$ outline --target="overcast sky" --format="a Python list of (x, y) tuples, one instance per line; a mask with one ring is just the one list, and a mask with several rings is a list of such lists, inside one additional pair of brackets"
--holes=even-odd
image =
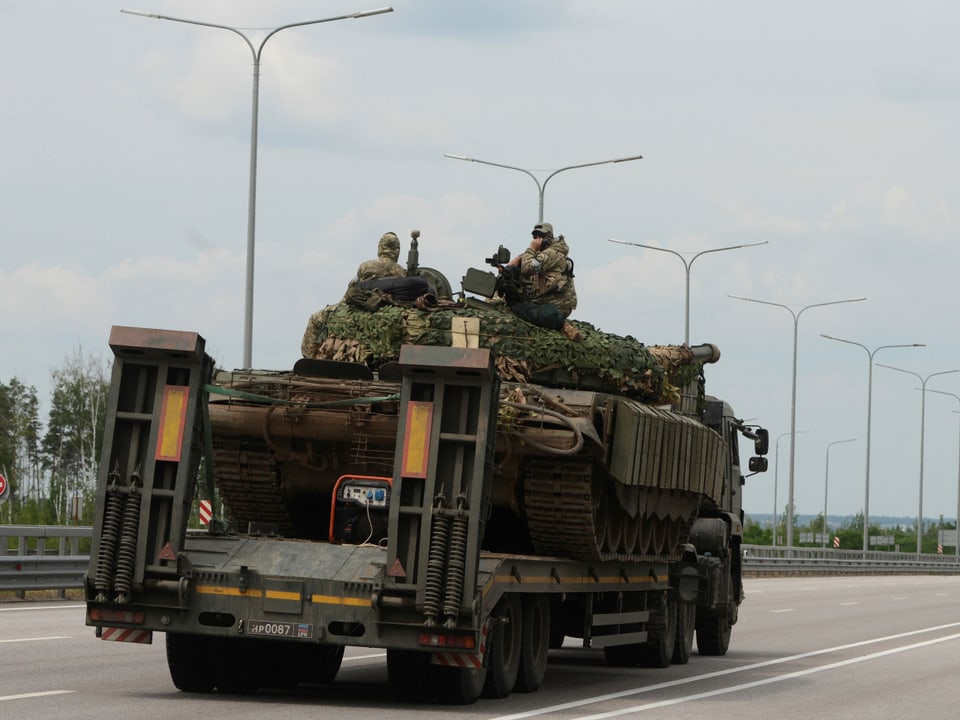
[[(819, 337), (825, 333), (868, 346), (926, 343), (926, 349), (880, 349), (874, 360), (925, 376), (960, 368), (957, 308), (960, 92), (960, 6), (953, 2), (685, 2), (514, 0), (394, 0), (392, 14), (284, 30), (264, 46), (261, 69), (253, 365), (265, 368), (292, 367), (309, 314), (339, 299), (358, 263), (373, 256), (379, 235), (393, 229), (407, 245), (410, 229), (421, 229), (420, 259), (454, 281), (501, 245), (520, 251), (537, 219), (538, 186), (521, 172), (445, 158), (445, 152), (525, 168), (541, 179), (558, 168), (639, 154), (643, 160), (564, 171), (545, 186), (545, 219), (566, 235), (577, 267), (578, 318), (654, 345), (683, 342), (685, 265), (675, 255), (611, 243), (609, 238), (669, 248), (688, 260), (703, 250), (757, 242), (767, 245), (702, 255), (690, 266), (690, 342), (715, 342), (724, 356), (707, 370), (707, 390), (771, 431), (770, 471), (746, 481), (747, 512), (768, 513), (787, 505), (794, 327), (797, 349), (795, 500), (799, 514), (822, 511), (829, 454), (829, 514), (853, 514), (864, 509), (868, 351)], [(78, 349), (110, 358), (107, 338), (114, 323), (199, 331), (221, 367), (241, 365), (252, 76), (252, 54), (240, 37), (227, 31), (123, 14), (115, 2), (0, 0), (0, 90), (0, 252), (1, 382), (16, 378), (48, 394), (50, 373)], [(917, 515), (920, 473), (921, 394), (916, 376), (874, 367), (870, 514)], [(123, 0), (134, 10), (242, 28), (258, 43), (267, 28), (380, 7), (376, 1)], [(956, 517), (960, 399), (927, 392), (923, 515)], [(927, 388), (960, 394), (959, 373), (930, 379)], [(731, 294), (789, 306), (791, 310), (732, 299)], [(867, 301), (801, 310), (807, 306), (862, 297)]]

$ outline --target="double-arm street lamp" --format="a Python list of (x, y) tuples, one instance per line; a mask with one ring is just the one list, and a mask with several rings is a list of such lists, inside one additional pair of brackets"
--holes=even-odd
[[(685, 289), (685, 322), (684, 343), (688, 345), (690, 340), (689, 331), (690, 305), (690, 272), (693, 262), (702, 255), (728, 250), (750, 247), (767, 244), (767, 241), (710, 249), (694, 253), (684, 253), (665, 248), (644, 244), (616, 240), (611, 238), (611, 242), (670, 253), (680, 258), (684, 265), (686, 278)], [(689, 261), (684, 256), (692, 255)]]
[[(960, 559), (960, 439), (958, 439), (958, 483), (957, 506), (957, 536), (955, 544), (955, 554)], [(960, 402), (960, 395), (953, 393), (931, 389), (926, 391), (944, 395), (951, 396)]]
[(357, 19), (392, 12), (392, 6), (378, 9), (319, 19), (290, 23), (270, 30), (256, 48), (248, 36), (238, 28), (212, 23), (157, 14), (145, 13), (122, 9), (122, 13), (225, 30), (235, 33), (245, 41), (251, 52), (253, 60), (253, 78), (248, 205), (246, 262), (245, 300), (243, 342), (243, 368), (252, 368), (252, 330), (256, 197), (258, 118), (260, 61), (263, 49), (268, 40), (282, 30), (290, 28), (324, 23), (347, 19)]
[(514, 170), (524, 173), (534, 180), (537, 185), (539, 198), (538, 222), (543, 222), (544, 212), (544, 195), (547, 184), (551, 178), (560, 173), (569, 170), (606, 164), (612, 164), (642, 159), (641, 155), (632, 156), (595, 162), (586, 163), (564, 167), (553, 171), (541, 182), (534, 173), (535, 171), (509, 165), (452, 154), (445, 154), (445, 157), (464, 161), (473, 162), (496, 167)]
[(877, 363), (877, 367), (882, 367), (914, 376), (921, 382), (921, 410), (920, 443), (919, 476), (917, 530), (917, 555), (921, 554), (922, 548), (923, 520), (922, 522), (923, 508), (924, 459), (925, 410), (926, 384), (932, 377), (960, 372), (960, 368), (951, 370), (932, 373), (924, 377), (915, 372), (883, 364)]
[(868, 354), (868, 380), (867, 403), (866, 448), (865, 475), (865, 486), (863, 516), (863, 552), (867, 553), (869, 542), (869, 514), (871, 451), (872, 394), (872, 381), (873, 359), (875, 354), (882, 349), (894, 348), (927, 347), (923, 343), (884, 345), (877, 347), (872, 350), (860, 343), (849, 340), (821, 334), (823, 338), (857, 346), (863, 349)]
[(794, 321), (793, 346), (791, 409), (790, 436), (790, 461), (788, 492), (787, 525), (787, 548), (793, 547), (793, 528), (794, 522), (793, 511), (794, 499), (796, 411), (797, 357), (798, 325), (800, 317), (806, 310), (817, 307), (862, 301), (867, 298), (847, 299), (809, 305), (802, 307), (799, 311), (795, 311), (788, 305), (732, 295), (728, 296), (732, 298), (740, 300), (778, 307), (785, 309), (790, 313)]
[(828, 494), (829, 472), (829, 467), (830, 449), (833, 445), (857, 441), (855, 437), (850, 439), (840, 440), (829, 442), (826, 448), (825, 482), (824, 491), (823, 527), (822, 529), (821, 546), (822, 548), (826, 547), (827, 525)]

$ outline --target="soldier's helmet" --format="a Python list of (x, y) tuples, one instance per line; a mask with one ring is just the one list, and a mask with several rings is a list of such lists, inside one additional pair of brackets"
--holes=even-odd
[(398, 236), (392, 232), (386, 232), (380, 239), (378, 246), (378, 256), (382, 257), (386, 256), (395, 261), (399, 258), (400, 250), (400, 242)]
[(532, 232), (538, 232), (543, 234), (545, 238), (553, 239), (553, 227), (551, 223), (542, 222), (535, 225)]

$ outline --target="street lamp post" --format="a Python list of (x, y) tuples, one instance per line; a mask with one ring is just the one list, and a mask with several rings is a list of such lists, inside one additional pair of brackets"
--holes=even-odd
[(245, 41), (251, 52), (253, 60), (253, 75), (249, 177), (244, 318), (243, 343), (243, 368), (252, 367), (252, 330), (256, 197), (258, 119), (260, 59), (264, 46), (269, 39), (282, 30), (290, 28), (324, 23), (347, 19), (357, 19), (392, 12), (392, 6), (378, 9), (319, 19), (304, 21), (284, 25), (271, 29), (256, 48), (250, 38), (239, 29), (224, 25), (156, 14), (137, 12), (121, 8), (122, 13), (225, 30), (235, 33)]
[(824, 338), (857, 346), (863, 349), (868, 354), (868, 382), (867, 405), (866, 446), (864, 506), (863, 511), (863, 553), (867, 552), (869, 548), (869, 504), (871, 453), (872, 396), (872, 381), (873, 359), (876, 353), (880, 350), (890, 348), (925, 347), (927, 345), (918, 343), (908, 344), (882, 345), (872, 350), (860, 343), (827, 335), (820, 334)]
[(917, 555), (922, 553), (922, 539), (923, 525), (922, 521), (923, 507), (924, 457), (925, 411), (926, 382), (936, 376), (960, 372), (960, 368), (952, 370), (936, 372), (923, 377), (915, 372), (883, 364), (877, 363), (878, 366), (914, 376), (921, 382), (921, 416), (920, 439), (919, 479), (918, 502), (917, 533)]
[(537, 185), (539, 198), (538, 222), (543, 222), (544, 210), (544, 194), (547, 184), (551, 178), (560, 173), (568, 170), (607, 164), (612, 164), (642, 159), (641, 155), (632, 156), (568, 166), (553, 171), (541, 182), (534, 173), (535, 171), (509, 165), (498, 163), (452, 154), (443, 155), (448, 158), (483, 164), (491, 166), (514, 170), (524, 173), (533, 179)]
[(844, 443), (854, 442), (857, 438), (834, 441), (828, 443), (826, 450), (825, 484), (824, 491), (823, 530), (822, 528), (821, 547), (826, 548), (828, 495), (829, 469), (830, 448), (834, 445)]
[(795, 465), (795, 439), (796, 405), (797, 363), (798, 326), (800, 316), (807, 310), (811, 308), (862, 301), (867, 298), (847, 299), (807, 305), (796, 312), (788, 305), (738, 296), (729, 295), (729, 297), (740, 300), (778, 307), (785, 309), (790, 313), (794, 321), (793, 342), (791, 412), (790, 435), (790, 461), (788, 492), (787, 527), (787, 548), (793, 548), (793, 520)]
[[(960, 439), (958, 439), (958, 484), (957, 507), (957, 537), (955, 545), (955, 554), (960, 559)], [(953, 393), (931, 389), (926, 391), (950, 396), (960, 402), (960, 395)]]
[[(775, 470), (774, 479), (773, 508), (773, 534), (772, 543), (774, 547), (777, 545), (777, 514), (778, 482), (779, 458), (779, 443), (780, 439), (792, 434), (788, 432), (779, 435), (775, 444)], [(795, 434), (803, 433), (807, 431), (799, 430)]]
[[(767, 244), (767, 241), (710, 249), (694, 253), (683, 253), (670, 249), (644, 244), (616, 240), (611, 238), (610, 242), (666, 252), (670, 253), (680, 258), (684, 265), (686, 278), (685, 287), (685, 324), (684, 343), (689, 345), (690, 285), (690, 273), (693, 262), (699, 257), (706, 254)], [(693, 255), (688, 262), (685, 255)]]

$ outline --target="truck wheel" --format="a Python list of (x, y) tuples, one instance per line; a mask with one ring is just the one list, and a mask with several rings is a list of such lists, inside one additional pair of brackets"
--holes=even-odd
[(712, 656), (720, 656), (725, 655), (728, 649), (732, 630), (731, 622), (727, 614), (720, 617), (712, 616), (697, 619), (696, 628), (696, 636), (699, 655)]
[(488, 671), (486, 667), (477, 669), (430, 665), (433, 692), (438, 701), (445, 704), (469, 705), (474, 703), (483, 691)]
[(664, 668), (669, 666), (675, 649), (677, 630), (677, 603), (665, 601), (662, 611), (666, 616), (666, 627), (661, 629), (653, 640), (641, 646), (640, 659), (640, 664), (644, 667)]
[(401, 700), (409, 702), (424, 702), (430, 699), (430, 657), (429, 653), (411, 650), (387, 649), (387, 663), (388, 679), (394, 691)]
[(493, 612), (493, 628), (488, 637), (489, 647), (487, 653), (487, 674), (482, 696), (492, 698), (504, 698), (513, 690), (517, 680), (521, 657), (523, 623), (520, 599), (516, 596), (507, 594), (499, 601)]
[(168, 667), (173, 683), (177, 689), (186, 692), (209, 693), (214, 689), (215, 683), (208, 654), (208, 642), (205, 636), (166, 633), (165, 643)]
[(677, 617), (676, 640), (671, 663), (681, 665), (687, 664), (692, 653), (695, 632), (696, 618), (696, 607), (693, 603), (679, 602), (677, 606)]
[(535, 692), (541, 685), (547, 669), (548, 655), (551, 642), (550, 604), (546, 595), (534, 595), (523, 600), (522, 637), (519, 670), (514, 690), (518, 692)]

